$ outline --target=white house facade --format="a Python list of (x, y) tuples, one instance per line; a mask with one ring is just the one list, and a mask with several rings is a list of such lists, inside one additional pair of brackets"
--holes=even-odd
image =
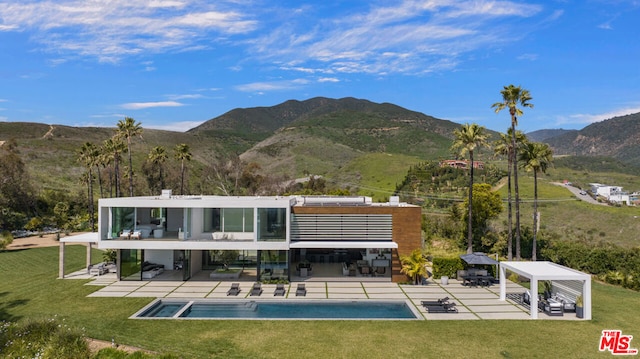
[(421, 246), (420, 207), (401, 203), (394, 196), (389, 203), (373, 203), (370, 197), (328, 197), (274, 196), (267, 197), (191, 196), (174, 196), (167, 190), (160, 196), (99, 199), (97, 247), (117, 250), (117, 273), (120, 280), (142, 280), (151, 279), (169, 270), (180, 273), (183, 280), (205, 273), (212, 277), (240, 275), (249, 280), (290, 280), (294, 277), (319, 275), (321, 268), (324, 275), (349, 277), (374, 276), (398, 282), (405, 279), (400, 270), (399, 255), (406, 254)]

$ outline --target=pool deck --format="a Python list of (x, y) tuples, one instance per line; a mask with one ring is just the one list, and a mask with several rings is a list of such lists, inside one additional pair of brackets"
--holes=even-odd
[[(521, 294), (527, 289), (511, 281), (507, 282), (507, 301), (499, 301), (499, 284), (488, 287), (464, 287), (460, 281), (452, 280), (446, 285), (431, 281), (424, 285), (408, 285), (376, 281), (332, 281), (330, 277), (325, 281), (318, 280), (301, 282), (293, 282), (285, 285), (286, 292), (285, 296), (273, 296), (276, 284), (262, 284), (263, 292), (260, 296), (250, 296), (252, 281), (233, 281), (240, 283), (241, 291), (238, 296), (226, 296), (232, 281), (195, 280), (186, 281), (168, 280), (118, 281), (113, 273), (95, 277), (87, 285), (103, 287), (87, 296), (91, 297), (139, 297), (162, 298), (200, 298), (234, 300), (240, 299), (263, 300), (316, 299), (365, 300), (369, 299), (386, 300), (410, 300), (426, 320), (530, 320), (529, 307), (520, 302)], [(448, 296), (456, 305), (459, 313), (427, 313), (424, 307), (419, 303), (423, 300), (434, 300)], [(579, 320), (574, 313), (566, 313), (562, 316), (549, 316), (544, 313), (539, 313), (539, 319), (572, 320)], [(296, 296), (297, 283), (305, 283), (307, 291), (306, 296)]]

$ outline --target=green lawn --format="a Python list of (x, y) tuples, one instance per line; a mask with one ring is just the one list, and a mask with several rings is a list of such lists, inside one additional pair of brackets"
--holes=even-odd
[[(635, 313), (640, 312), (640, 293), (597, 283), (593, 284), (593, 321), (417, 321), (413, 322), (399, 321), (213, 321), (129, 320), (129, 316), (152, 300), (140, 298), (87, 298), (86, 295), (100, 288), (86, 285), (84, 280), (57, 280), (58, 248), (50, 247), (0, 253), (0, 319), (13, 320), (58, 316), (67, 323), (84, 329), (87, 336), (141, 347), (187, 358), (315, 358), (319, 357), (354, 358), (469, 358), (522, 358), (549, 357), (584, 358), (610, 356), (597, 351), (602, 329), (620, 329), (625, 334), (640, 338), (640, 327)], [(85, 251), (83, 246), (68, 246), (66, 256), (69, 270), (83, 267)], [(640, 339), (631, 342), (633, 348), (640, 347)]]
[[(636, 207), (624, 206), (620, 207), (596, 205), (587, 203), (579, 200), (564, 186), (550, 184), (553, 180), (547, 177), (538, 180), (538, 204), (541, 215), (540, 225), (542, 230), (548, 230), (558, 233), (564, 238), (584, 239), (592, 243), (604, 242), (616, 244), (620, 246), (630, 248), (638, 246), (638, 234), (640, 230), (640, 209)], [(520, 198), (522, 202), (520, 206), (521, 214), (521, 224), (532, 228), (533, 224), (533, 177), (521, 172), (519, 179)], [(506, 202), (499, 219), (495, 222), (496, 228), (501, 229), (506, 225), (507, 207)], [(505, 201), (507, 197), (507, 189), (504, 185), (498, 192)]]

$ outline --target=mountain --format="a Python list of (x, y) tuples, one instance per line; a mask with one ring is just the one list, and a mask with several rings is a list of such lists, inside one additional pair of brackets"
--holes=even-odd
[(542, 129), (544, 130), (539, 130), (527, 133), (526, 134), (527, 138), (531, 141), (538, 142), (546, 142), (546, 140), (569, 133), (573, 132), (577, 132), (577, 130), (553, 129)]
[(581, 130), (569, 132), (545, 140), (553, 149), (556, 155), (608, 156), (640, 168), (640, 113), (623, 116), (616, 117), (589, 125)]
[[(377, 177), (379, 182), (368, 183), (372, 187), (390, 187), (401, 178), (408, 166), (423, 159), (436, 159), (450, 156), (450, 147), (454, 129), (459, 128), (459, 124), (405, 109), (396, 105), (352, 98), (333, 99), (318, 97), (303, 101), (292, 100), (275, 106), (232, 110), (193, 129), (189, 133), (216, 137), (230, 148), (235, 148), (244, 161), (258, 163), (264, 171), (290, 178), (300, 177), (309, 173), (323, 176), (343, 185), (349, 184), (360, 185), (369, 178)], [(372, 170), (374, 163), (383, 164), (376, 171)], [(394, 164), (402, 167), (401, 174)]]

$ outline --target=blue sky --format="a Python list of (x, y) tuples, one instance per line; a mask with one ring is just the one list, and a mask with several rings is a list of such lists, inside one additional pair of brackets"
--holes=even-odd
[(519, 118), (520, 130), (529, 131), (545, 128), (580, 129), (593, 122), (640, 111), (640, 0), (476, 1), (436, 0), (432, 1), (356, 0), (335, 1), (199, 0), (41, 0), (0, 1), (0, 121), (22, 121), (79, 126), (113, 126), (125, 116), (134, 117), (143, 127), (184, 131), (237, 107), (273, 106), (290, 99), (303, 100), (318, 96), (335, 98), (352, 97), (397, 104), (408, 109), (460, 123), (475, 122), (493, 130), (504, 131), (510, 122), (506, 112), (495, 114), (489, 106), (500, 100), (500, 89), (510, 83), (530, 90), (535, 107)]

